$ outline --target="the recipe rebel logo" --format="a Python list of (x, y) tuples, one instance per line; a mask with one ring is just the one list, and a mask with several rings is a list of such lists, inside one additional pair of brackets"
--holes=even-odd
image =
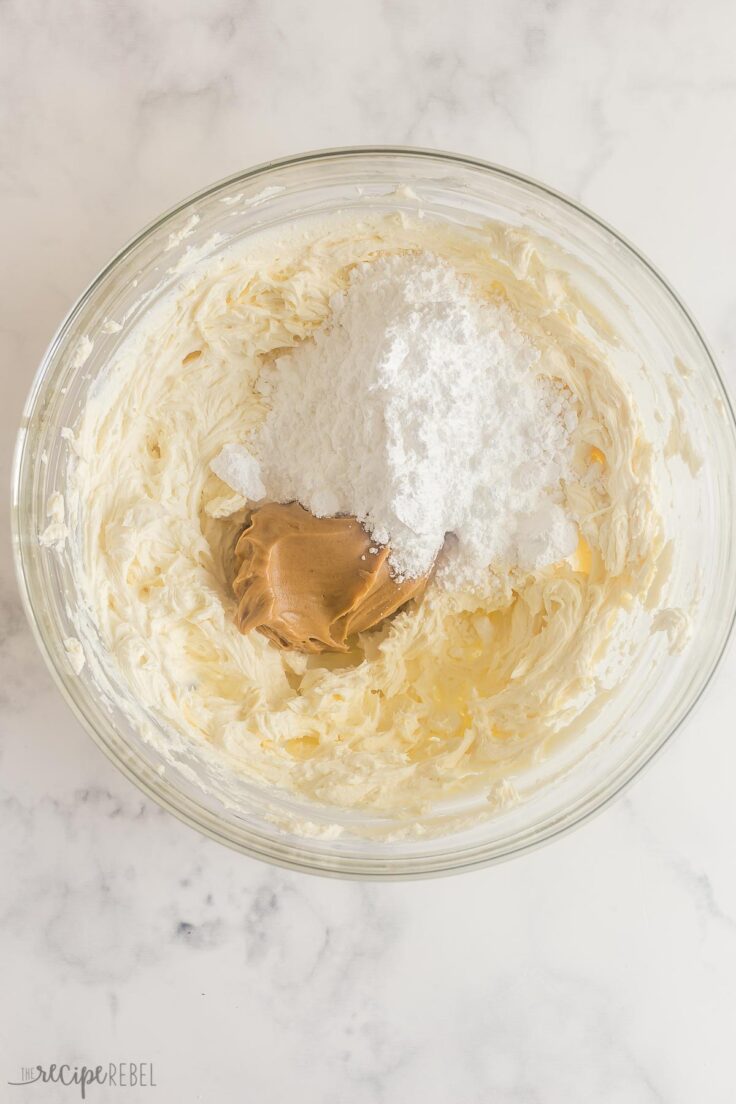
[(20, 1076), (17, 1080), (8, 1080), (7, 1085), (18, 1087), (36, 1084), (55, 1084), (77, 1090), (81, 1099), (86, 1101), (89, 1090), (96, 1086), (107, 1086), (108, 1088), (133, 1089), (157, 1088), (152, 1062), (121, 1061), (91, 1066), (62, 1063), (55, 1063), (45, 1066), (39, 1064), (21, 1067)]

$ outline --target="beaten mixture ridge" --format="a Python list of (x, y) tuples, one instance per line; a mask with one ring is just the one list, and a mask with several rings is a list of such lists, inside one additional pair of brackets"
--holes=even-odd
[[(643, 440), (633, 400), (612, 370), (572, 288), (550, 274), (524, 233), (494, 223), (472, 230), (399, 214), (304, 220), (289, 232), (266, 234), (196, 270), (136, 327), (82, 414), (70, 508), (78, 512), (82, 539), (75, 551), (75, 570), (104, 645), (133, 696), (155, 716), (193, 741), (216, 749), (231, 769), (322, 803), (410, 818), (444, 798), (481, 791), (491, 796), (556, 734), (573, 731), (606, 695), (599, 669), (616, 626), (647, 602), (663, 543), (654, 497), (650, 446)], [(298, 493), (268, 490), (285, 476), (286, 461), (269, 471), (268, 435), (289, 424), (277, 390), (283, 360), (296, 388), (305, 382), (298, 369), (318, 371), (315, 354), (340, 336), (329, 324), (350, 310), (351, 286), (416, 266), (417, 256), (433, 258), (435, 287), (481, 304), (467, 311), (498, 320), (497, 328), (524, 361), (561, 430), (549, 458), (533, 453), (524, 460), (526, 474), (549, 464), (533, 517), (486, 569), (464, 573), (455, 550), (454, 568), (383, 623), (348, 639), (346, 653), (313, 655), (281, 650), (258, 632), (241, 633), (236, 624), (236, 545), (252, 514), (254, 488), (279, 501)], [(247, 498), (210, 470), (212, 462), (230, 483), (249, 478)], [(273, 437), (288, 461), (293, 439)], [(546, 558), (553, 530), (560, 542), (551, 561)], [(397, 321), (396, 332), (406, 346), (412, 334)], [(376, 364), (391, 366), (396, 344)], [(241, 448), (254, 463), (243, 473)], [(334, 500), (313, 511), (336, 513)]]

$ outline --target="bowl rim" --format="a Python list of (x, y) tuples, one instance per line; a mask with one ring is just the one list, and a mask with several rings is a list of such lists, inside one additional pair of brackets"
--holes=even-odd
[[(285, 168), (311, 163), (370, 156), (398, 156), (475, 168), (527, 186), (576, 212), (614, 238), (653, 277), (687, 323), (712, 370), (722, 398), (731, 436), (736, 444), (736, 411), (712, 350), (684, 300), (650, 259), (609, 223), (577, 201), (533, 177), (484, 159), (431, 148), (381, 144), (328, 147), (266, 161), (226, 176), (188, 195), (148, 222), (119, 249), (76, 298), (51, 339), (34, 374), (24, 405), (16, 438), (11, 471), (11, 533), (15, 571), (24, 610), (48, 670), (70, 709), (101, 751), (140, 791), (189, 827), (239, 853), (287, 869), (315, 875), (357, 880), (386, 881), (417, 880), (484, 868), (534, 850), (578, 828), (607, 807), (639, 777), (691, 717), (720, 666), (731, 641), (736, 621), (736, 601), (720, 643), (696, 695), (674, 725), (649, 749), (643, 760), (623, 769), (613, 785), (580, 799), (560, 823), (542, 823), (534, 839), (497, 846), (493, 854), (482, 854), (484, 844), (473, 845), (464, 860), (462, 852), (443, 852), (416, 859), (401, 857), (395, 870), (389, 855), (381, 858), (350, 856), (328, 859), (326, 855), (308, 849), (307, 842), (279, 844), (266, 836), (252, 837), (249, 843), (236, 840), (216, 826), (216, 815), (205, 816), (182, 807), (191, 800), (162, 778), (144, 778), (110, 748), (71, 691), (41, 629), (24, 564), (20, 507), (21, 477), (28, 435), (24, 430), (55, 353), (82, 309), (113, 270), (152, 234), (193, 205), (227, 188)], [(416, 861), (423, 863), (419, 869), (406, 868)]]

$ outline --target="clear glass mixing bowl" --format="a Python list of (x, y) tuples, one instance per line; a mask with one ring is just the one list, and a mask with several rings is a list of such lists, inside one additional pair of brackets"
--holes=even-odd
[[(713, 358), (686, 308), (648, 261), (599, 219), (549, 189), (509, 171), (464, 157), (430, 151), (392, 148), (354, 148), (313, 153), (257, 167), (209, 187), (156, 220), (119, 253), (85, 291), (55, 335), (32, 384), (19, 435), (14, 468), (14, 541), (21, 591), (40, 646), (67, 701), (100, 747), (144, 792), (193, 827), (247, 854), (297, 869), (353, 877), (416, 877), (471, 868), (517, 854), (579, 824), (623, 789), (680, 726), (704, 690), (722, 654), (733, 620), (736, 601), (735, 541), (736, 437), (733, 412)], [(680, 654), (670, 654), (666, 632), (652, 634), (640, 661), (581, 736), (515, 779), (523, 800), (460, 832), (443, 833), (449, 808), (428, 813), (413, 838), (390, 839), (392, 827), (376, 816), (307, 807), (299, 799), (235, 779), (225, 788), (215, 768), (193, 747), (171, 737), (166, 755), (148, 740), (156, 721), (134, 702), (121, 709), (117, 677), (100, 649), (76, 675), (63, 641), (77, 633), (72, 620), (76, 586), (67, 557), (39, 545), (52, 492), (63, 491), (70, 445), (62, 430), (75, 425), (91, 385), (132, 327), (196, 261), (256, 232), (308, 214), (383, 209), (416, 211), (418, 205), (432, 217), (471, 225), (492, 217), (539, 234), (553, 266), (568, 270), (591, 304), (610, 320), (619, 340), (612, 353), (618, 370), (636, 395), (648, 435), (663, 449), (677, 405), (703, 462), (695, 475), (677, 455), (660, 464), (663, 511), (675, 554), (667, 603), (691, 612), (693, 630)], [(295, 818), (312, 822), (315, 838), (305, 838), (288, 829)], [(77, 354), (83, 337), (94, 343), (84, 364)], [(327, 827), (337, 821), (348, 830), (335, 840)], [(118, 333), (105, 324), (108, 319), (126, 320)]]

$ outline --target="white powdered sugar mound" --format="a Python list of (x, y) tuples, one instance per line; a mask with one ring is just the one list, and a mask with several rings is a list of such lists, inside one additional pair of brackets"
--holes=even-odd
[(341, 514), (357, 516), (378, 543), (392, 546), (391, 563), (397, 575), (413, 577), (428, 571), (442, 549), (438, 568), (446, 585), (473, 585), (491, 565), (537, 568), (571, 554), (576, 544), (576, 528), (563, 511), (560, 483), (568, 473), (571, 433), (577, 419), (565, 389), (538, 374), (539, 353), (519, 330), (509, 309), (477, 298), (451, 267), (432, 255), (389, 256), (354, 268), (346, 293), (333, 296), (329, 321), (314, 335), (265, 370), (259, 384), (271, 408), (263, 425), (247, 446), (228, 445), (213, 466), (228, 484), (251, 500), (298, 501), (317, 516)]

